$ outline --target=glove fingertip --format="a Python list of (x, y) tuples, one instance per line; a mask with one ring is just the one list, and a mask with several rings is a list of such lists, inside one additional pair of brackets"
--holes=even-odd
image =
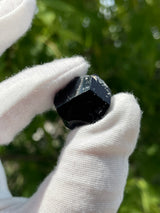
[(126, 113), (131, 116), (132, 115), (133, 117), (133, 115), (137, 117), (141, 118), (142, 112), (140, 106), (138, 102), (138, 100), (133, 94), (126, 92), (124, 93), (119, 93), (113, 96), (112, 99), (111, 107), (110, 111), (111, 111), (115, 110), (113, 111), (117, 112), (121, 111), (122, 114), (125, 114)]
[(36, 11), (36, 0), (24, 0), (15, 8), (8, 13), (3, 15), (0, 19), (0, 55), (16, 41), (22, 36), (24, 35), (26, 31), (30, 28), (33, 17)]

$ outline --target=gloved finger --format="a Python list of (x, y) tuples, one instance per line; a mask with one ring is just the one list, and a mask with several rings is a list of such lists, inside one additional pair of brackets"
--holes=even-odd
[[(0, 213), (17, 213), (18, 208), (23, 206), (23, 205), (28, 199), (29, 198), (17, 197), (11, 197), (9, 198), (4, 198), (0, 199)], [(22, 211), (21, 213), (23, 213)]]
[(34, 15), (36, 6), (36, 0), (3, 0), (1, 1), (0, 2), (0, 55), (8, 48), (17, 40), (27, 31), (31, 24), (32, 19)]
[(81, 57), (77, 57), (67, 58), (62, 59), (53, 61), (53, 62), (27, 69), (16, 75), (4, 81), (0, 85), (0, 140), (0, 144), (6, 144), (10, 142), (18, 132), (22, 130), (31, 120), (35, 115), (43, 112), (50, 109), (53, 105), (53, 99), (55, 94), (58, 90), (62, 88), (72, 79), (77, 76), (84, 75), (87, 71), (89, 66), (87, 62)]
[(0, 17), (2, 17), (8, 15), (8, 14), (16, 9), (17, 9), (17, 7), (21, 4), (23, 0), (13, 0), (15, 1), (11, 0), (1, 0), (0, 3)]
[[(96, 152), (104, 153), (105, 155), (108, 150), (108, 154), (112, 155), (121, 154), (128, 156), (132, 153), (135, 147), (139, 133), (140, 127), (140, 122), (142, 113), (138, 103), (133, 94), (126, 93), (120, 93), (113, 96), (111, 100), (111, 105), (108, 111), (106, 116), (102, 119), (94, 124), (89, 125), (75, 130), (70, 134), (82, 138), (83, 136), (82, 144), (78, 145), (79, 148), (83, 149), (86, 153), (88, 149), (91, 151), (92, 149)], [(85, 137), (95, 140), (94, 144), (90, 147), (89, 143), (86, 143)], [(103, 139), (103, 146), (99, 146), (99, 141), (102, 141), (101, 136)], [(77, 146), (77, 142), (73, 145)], [(107, 137), (107, 143), (105, 142)], [(88, 147), (89, 144), (89, 148)]]
[(62, 152), (55, 171), (50, 174), (41, 185), (38, 190), (24, 205), (17, 213), (21, 212), (26, 213), (31, 210), (41, 213), (48, 212), (46, 213), (57, 212), (61, 213), (68, 212), (75, 212), (79, 213), (83, 212), (88, 213), (99, 212), (116, 213), (122, 201), (128, 170), (128, 157), (134, 149), (138, 136), (140, 127), (141, 111), (137, 102), (133, 95), (124, 93), (121, 93), (113, 96), (110, 109), (106, 116), (95, 124), (89, 125), (74, 129), (68, 136), (65, 147)]

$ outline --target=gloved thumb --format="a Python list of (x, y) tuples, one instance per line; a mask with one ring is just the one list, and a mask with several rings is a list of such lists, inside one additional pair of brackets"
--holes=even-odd
[(140, 126), (141, 112), (139, 105), (133, 95), (126, 93), (120, 93), (113, 96), (112, 99), (110, 109), (104, 118), (94, 124), (85, 126), (72, 130), (68, 136), (65, 146), (60, 156), (56, 169), (46, 178), (37, 191), (24, 205), (17, 213), (27, 213), (29, 210), (36, 213), (70, 213), (116, 213), (122, 201), (125, 186), (128, 173), (128, 159), (135, 147), (139, 133)]

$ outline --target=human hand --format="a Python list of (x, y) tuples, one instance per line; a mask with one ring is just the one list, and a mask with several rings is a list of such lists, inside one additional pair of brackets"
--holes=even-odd
[[(58, 161), (56, 169), (49, 174), (32, 197), (28, 199), (16, 197), (12, 197), (7, 185), (4, 170), (0, 163), (0, 212), (3, 213), (69, 213), (116, 213), (122, 201), (124, 189), (128, 172), (128, 159), (135, 147), (139, 132), (140, 125), (141, 111), (137, 102), (133, 95), (126, 93), (119, 93), (112, 97), (110, 109), (104, 118), (94, 124), (83, 126), (72, 130), (68, 136), (64, 147)], [(86, 74), (89, 64), (81, 57), (72, 57), (53, 61), (53, 62), (27, 69), (12, 77), (4, 81), (0, 85), (0, 144), (7, 144), (11, 142), (16, 134), (29, 124), (33, 117), (37, 114), (44, 112), (52, 107), (53, 98), (57, 91), (65, 86), (74, 77)], [(35, 9), (35, 0), (2, 0), (0, 3), (0, 32), (4, 32), (0, 36), (0, 52), (1, 54), (13, 43), (24, 34), (30, 25)], [(13, 33), (14, 25), (20, 26)], [(5, 14), (2, 7), (7, 8)], [(14, 2), (14, 6), (10, 3)]]

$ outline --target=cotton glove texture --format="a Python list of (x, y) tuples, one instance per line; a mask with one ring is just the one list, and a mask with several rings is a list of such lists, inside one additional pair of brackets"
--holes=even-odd
[(24, 34), (31, 25), (31, 22), (34, 14), (36, 10), (36, 0), (0, 0), (0, 55), (8, 48), (17, 40)]
[[(59, 158), (57, 166), (48, 176), (43, 182), (33, 196), (29, 199), (16, 197), (13, 198), (8, 188), (4, 169), (0, 162), (0, 213), (98, 213), (116, 213), (123, 199), (123, 194), (128, 172), (128, 159), (130, 155), (134, 150), (139, 133), (140, 126), (141, 112), (139, 105), (133, 95), (126, 93), (120, 93), (112, 96), (110, 109), (104, 118), (94, 124), (84, 126), (72, 130), (68, 136), (64, 147)], [(12, 77), (4, 81), (0, 85), (0, 145), (10, 143), (13, 139), (22, 129), (28, 125), (35, 115), (43, 112), (51, 108), (53, 99), (57, 91), (65, 86), (74, 77), (86, 74), (89, 66), (87, 62), (80, 56), (58, 60), (42, 65), (27, 69)], [(29, 28), (35, 9), (35, 0), (0, 0), (0, 33), (0, 49), (0, 55)], [(7, 33), (11, 30), (11, 25), (16, 26), (18, 21), (19, 28), (10, 34)], [(5, 8), (5, 12), (1, 7)], [(12, 27), (12, 30), (16, 28)]]

